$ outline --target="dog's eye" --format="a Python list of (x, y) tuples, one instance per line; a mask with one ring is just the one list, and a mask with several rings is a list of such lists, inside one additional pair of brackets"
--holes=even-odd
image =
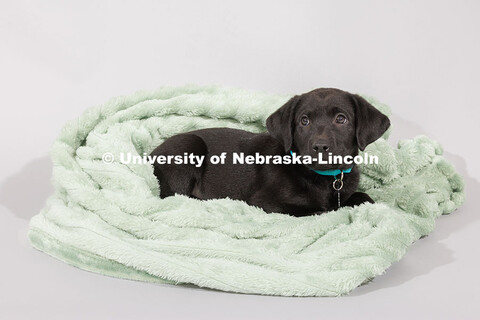
[(309, 125), (310, 121), (307, 116), (302, 116), (301, 121), (300, 121), (303, 126), (305, 126)]
[(336, 117), (335, 121), (340, 124), (345, 124), (347, 121), (347, 119), (345, 115), (341, 114), (340, 114)]

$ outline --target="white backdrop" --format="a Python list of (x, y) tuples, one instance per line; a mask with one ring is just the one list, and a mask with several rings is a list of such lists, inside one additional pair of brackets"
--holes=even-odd
[[(461, 314), (467, 318), (480, 309), (473, 299), (480, 301), (478, 290), (470, 288), (472, 279), (480, 283), (477, 271), (479, 264), (471, 254), (480, 239), (477, 232), (479, 222), (474, 213), (477, 208), (472, 205), (439, 222), (439, 231), (412, 248), (411, 252), (384, 277), (368, 287), (366, 295), (340, 300), (286, 300), (225, 294), (166, 287), (162, 288), (90, 275), (53, 261), (31, 250), (24, 238), (28, 219), (42, 207), (45, 199), (52, 190), (48, 182), (51, 166), (47, 157), (48, 149), (66, 121), (76, 117), (87, 107), (102, 103), (111, 97), (160, 86), (190, 83), (227, 85), (280, 93), (301, 93), (317, 87), (337, 87), (350, 91), (374, 96), (393, 107), (393, 141), (423, 133), (440, 141), (452, 161), (466, 177), (471, 192), (479, 192), (480, 165), (478, 165), (480, 44), (479, 1), (126, 1), (51, 1), (0, 0), (0, 71), (1, 117), (0, 134), (2, 153), (0, 201), (6, 214), (0, 216), (0, 239), (11, 259), (23, 258), (18, 265), (2, 265), (2, 274), (29, 275), (36, 285), (22, 287), (13, 276), (10, 280), (7, 293), (0, 287), (0, 305), (6, 303), (4, 310), (26, 312), (35, 308), (20, 308), (39, 299), (45, 303), (49, 297), (41, 294), (47, 285), (63, 307), (38, 307), (47, 313), (56, 308), (67, 314), (76, 310), (73, 294), (62, 276), (72, 280), (79, 292), (88, 292), (87, 282), (110, 301), (84, 300), (91, 304), (97, 303), (98, 312), (109, 312), (101, 306), (117, 305), (108, 288), (122, 286), (128, 292), (152, 295), (152, 300), (143, 311), (154, 311), (156, 298), (169, 299), (171, 306), (193, 297), (215, 309), (214, 299), (225, 299), (227, 305), (242, 305), (243, 312), (256, 311), (258, 316), (267, 314), (258, 303), (270, 306), (277, 316), (293, 314), (299, 315), (321, 305), (319, 312), (329, 312), (329, 319), (346, 315), (335, 312), (344, 305), (350, 305), (349, 312), (383, 316), (392, 314), (393, 303), (416, 291), (409, 302), (425, 300), (408, 310), (404, 304), (402, 310), (427, 317), (436, 309), (438, 318)], [(129, 304), (125, 302), (117, 306), (118, 317), (129, 314)], [(443, 290), (455, 291), (461, 296), (454, 302)], [(198, 310), (197, 316), (206, 315), (208, 310)], [(61, 274), (47, 276), (52, 268)], [(127, 294), (121, 295), (116, 291), (125, 301), (132, 298)], [(381, 300), (385, 306), (374, 313)], [(36, 278), (32, 268), (39, 270)], [(398, 317), (407, 315), (395, 312)], [(35, 282), (40, 277), (44, 283)]]

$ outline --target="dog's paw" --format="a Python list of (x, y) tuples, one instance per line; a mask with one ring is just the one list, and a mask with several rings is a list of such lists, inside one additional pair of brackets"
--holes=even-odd
[(374, 203), (373, 199), (368, 195), (366, 193), (360, 192), (354, 192), (350, 197), (343, 205), (344, 206), (352, 207), (355, 206), (360, 205), (364, 203)]

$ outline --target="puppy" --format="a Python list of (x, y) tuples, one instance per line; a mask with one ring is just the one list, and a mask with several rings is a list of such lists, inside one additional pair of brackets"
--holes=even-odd
[[(338, 89), (328, 88), (320, 88), (292, 98), (269, 117), (266, 122), (268, 133), (257, 134), (241, 130), (225, 128), (215, 128), (198, 130), (173, 136), (166, 140), (151, 153), (152, 156), (183, 155), (187, 153), (206, 157), (227, 152), (225, 164), (213, 164), (207, 159), (199, 168), (193, 164), (154, 164), (154, 172), (160, 184), (160, 197), (164, 198), (176, 194), (181, 194), (204, 200), (222, 198), (242, 200), (251, 205), (259, 207), (269, 213), (274, 212), (300, 216), (316, 214), (336, 209), (340, 206), (352, 206), (367, 202), (373, 203), (372, 199), (365, 193), (356, 192), (359, 180), (359, 168), (350, 164), (332, 165), (314, 163), (310, 165), (298, 164), (232, 164), (232, 153), (243, 153), (247, 155), (288, 155), (292, 152), (303, 156), (307, 155), (317, 159), (320, 153), (325, 160), (328, 155), (355, 156), (369, 144), (381, 137), (390, 125), (389, 119), (361, 97)], [(327, 170), (340, 170), (345, 172), (337, 176), (319, 174)], [(338, 180), (334, 186), (335, 179), (342, 179), (343, 186)]]

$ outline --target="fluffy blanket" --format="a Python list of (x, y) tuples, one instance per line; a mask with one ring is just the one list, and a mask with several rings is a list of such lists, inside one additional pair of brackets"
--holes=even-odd
[[(29, 239), (34, 247), (63, 261), (83, 269), (117, 277), (153, 282), (194, 285), (232, 292), (290, 296), (336, 296), (345, 294), (382, 273), (394, 262), (399, 260), (413, 242), (432, 231), (436, 217), (454, 211), (464, 200), (463, 182), (452, 166), (443, 159), (441, 145), (423, 136), (401, 142), (394, 149), (382, 138), (365, 149), (370, 154), (379, 156), (379, 164), (363, 166), (359, 189), (368, 193), (376, 202), (313, 216), (298, 218), (282, 214), (267, 214), (260, 209), (232, 199), (201, 201), (179, 195), (163, 199), (159, 198), (159, 188), (151, 166), (147, 164), (123, 164), (118, 161), (121, 153), (148, 154), (167, 137), (194, 129), (212, 127), (231, 127), (257, 132), (265, 131), (265, 119), (290, 97), (219, 87), (184, 86), (164, 88), (113, 99), (103, 105), (92, 108), (65, 126), (52, 148), (54, 194), (49, 198), (46, 207), (30, 221)], [(372, 99), (365, 97), (387, 115), (388, 108)], [(106, 152), (115, 158), (111, 164), (101, 160)]]

